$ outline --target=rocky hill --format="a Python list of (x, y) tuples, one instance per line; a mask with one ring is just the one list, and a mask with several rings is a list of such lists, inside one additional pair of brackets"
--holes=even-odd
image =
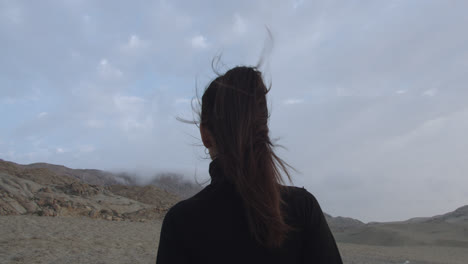
[(333, 217), (330, 215), (325, 213), (325, 217), (330, 228), (333, 232), (343, 232), (347, 230), (361, 227), (365, 225), (364, 223), (356, 219), (351, 218), (347, 217), (340, 217), (342, 216)]
[[(163, 173), (159, 174), (145, 186), (138, 186), (134, 175), (122, 173), (118, 174), (94, 169), (71, 169), (64, 166), (45, 163), (37, 163), (26, 165), (22, 165), (11, 162), (0, 160), (0, 215), (9, 215), (32, 214), (50, 216), (64, 215), (73, 216), (89, 216), (93, 218), (115, 219), (119, 220), (128, 218), (144, 220), (160, 217), (171, 206), (181, 199), (186, 198), (201, 190), (201, 186), (187, 181), (181, 175), (173, 173)], [(332, 217), (326, 213), (326, 217), (332, 230), (342, 231), (360, 226), (364, 224), (358, 220), (342, 217)]]
[[(107, 186), (120, 184), (123, 185), (135, 186), (142, 185), (135, 173), (121, 172), (112, 172), (93, 169), (73, 169), (60, 165), (45, 163), (36, 163), (25, 165), (18, 164), (11, 162), (4, 161), (0, 159), (0, 162), (8, 163), (13, 167), (26, 170), (39, 169), (46, 169), (53, 172), (57, 175), (66, 176), (77, 179), (85, 183), (93, 185)], [(183, 177), (183, 175), (177, 173), (161, 172), (150, 176), (151, 179), (146, 181), (143, 185), (152, 185), (158, 188), (177, 195), (184, 199), (192, 196), (202, 189), (201, 185), (188, 180)]]
[(153, 177), (153, 179), (147, 184), (153, 185), (159, 188), (175, 194), (185, 199), (190, 197), (196, 194), (202, 189), (202, 185), (186, 180), (182, 175), (175, 173), (159, 173)]
[(106, 181), (106, 185), (89, 184), (83, 181), (93, 179), (105, 179), (106, 175), (99, 171), (94, 178), (92, 172), (95, 170), (81, 170), (75, 171), (62, 166), (41, 164), (21, 165), (0, 160), (0, 215), (17, 215), (30, 214), (48, 216), (88, 216), (92, 218), (100, 218), (117, 221), (126, 219), (130, 220), (143, 221), (162, 217), (171, 206), (182, 198), (178, 196), (153, 186), (142, 187), (138, 186), (127, 186), (115, 184), (109, 184), (112, 180)]
[(451, 212), (444, 214), (431, 217), (424, 217), (412, 218), (403, 222), (410, 223), (442, 223), (440, 222), (452, 223), (456, 224), (457, 223), (461, 223), (468, 222), (468, 205), (459, 208), (452, 212)]
[(468, 206), (463, 206), (451, 212), (439, 216), (419, 218), (413, 218), (406, 221), (379, 223), (360, 224), (352, 226), (348, 225), (348, 228), (333, 228), (333, 224), (331, 224), (335, 237), (338, 242), (369, 245), (386, 246), (430, 246), (457, 247), (468, 248)]
[(93, 169), (73, 169), (66, 167), (62, 165), (57, 165), (45, 163), (32, 163), (34, 164), (24, 165), (15, 164), (15, 165), (25, 169), (46, 169), (58, 175), (67, 176), (78, 179), (84, 182), (89, 184), (106, 186), (110, 185), (119, 184), (133, 184), (132, 178), (128, 177), (123, 177), (119, 174), (117, 174), (105, 171)]

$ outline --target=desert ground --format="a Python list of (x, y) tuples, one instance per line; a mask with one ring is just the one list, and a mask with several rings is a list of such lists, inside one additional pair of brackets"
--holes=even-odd
[[(155, 263), (161, 224), (161, 220), (154, 220), (146, 222), (118, 221), (110, 221), (85, 217), (50, 217), (26, 215), (18, 216), (0, 216), (0, 263), (123, 263)], [(468, 257), (468, 249), (461, 247), (429, 246), (375, 246), (346, 243), (338, 243), (344, 263), (377, 264), (392, 263), (405, 264), (466, 264)]]

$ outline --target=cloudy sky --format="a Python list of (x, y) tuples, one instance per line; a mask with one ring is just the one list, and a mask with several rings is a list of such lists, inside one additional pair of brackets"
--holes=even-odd
[[(265, 1), (95, 1), (77, 0), (55, 1), (31, 1), (1, 0), (0, 8), (0, 158), (20, 163), (47, 162), (78, 168), (154, 171), (165, 170), (183, 171), (189, 178), (206, 179), (208, 166), (196, 126), (178, 122), (175, 117), (192, 118), (191, 101), (215, 75), (210, 67), (213, 57), (222, 53), (221, 71), (237, 65), (255, 65), (266, 46), (264, 70), (266, 79), (273, 84), (269, 99), (272, 113), (270, 134), (288, 149), (278, 149), (279, 154), (301, 173), (294, 173), (294, 184), (305, 187), (316, 196), (326, 212), (371, 221), (401, 220), (416, 216), (428, 216), (446, 212), (468, 203), (468, 36), (467, 1)], [(270, 28), (274, 38), (274, 42), (266, 42), (266, 25)]]

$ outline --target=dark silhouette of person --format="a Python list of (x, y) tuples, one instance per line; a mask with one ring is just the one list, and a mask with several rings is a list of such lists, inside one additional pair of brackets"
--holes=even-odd
[(201, 99), (200, 128), (201, 138), (212, 159), (209, 168), (211, 183), (197, 194), (176, 204), (167, 212), (162, 225), (156, 264), (177, 263), (305, 263), (325, 264), (343, 263), (335, 241), (316, 198), (305, 189), (285, 185), (281, 173), (285, 174), (290, 181), (289, 166), (273, 152), (275, 146), (269, 137), (267, 97), (269, 90), (264, 83), (261, 72), (255, 67), (235, 67), (213, 80), (206, 89)]

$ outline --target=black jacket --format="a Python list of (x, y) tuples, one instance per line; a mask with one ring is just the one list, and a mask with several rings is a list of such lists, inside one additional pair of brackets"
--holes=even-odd
[(193, 197), (178, 203), (169, 210), (164, 219), (161, 231), (156, 264), (191, 263), (217, 263), (306, 263), (329, 264), (342, 263), (341, 257), (333, 236), (328, 226), (323, 213), (315, 197), (305, 189), (288, 186), (282, 192), (282, 197), (285, 202), (286, 223), (294, 227), (296, 231), (290, 232), (287, 239), (281, 248), (272, 250), (263, 247), (257, 243), (249, 233), (242, 202), (233, 185), (225, 179), (216, 159), (210, 165), (211, 184), (206, 187)]

